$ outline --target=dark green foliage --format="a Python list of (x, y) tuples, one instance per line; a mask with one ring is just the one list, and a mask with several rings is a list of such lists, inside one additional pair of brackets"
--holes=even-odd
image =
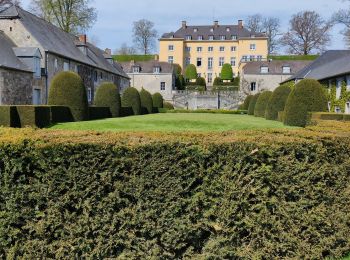
[(266, 111), (265, 118), (269, 120), (277, 120), (278, 118), (278, 112), (280, 111), (284, 111), (285, 105), (288, 97), (291, 91), (291, 88), (285, 85), (282, 85), (277, 88), (274, 91), (268, 103)]
[(350, 121), (350, 114), (344, 114), (343, 116), (343, 120), (346, 121)]
[(9, 127), (20, 127), (20, 122), (17, 110), (15, 106), (0, 106), (0, 126)]
[(152, 95), (153, 105), (153, 107), (158, 108), (163, 108), (163, 105), (164, 101), (162, 95), (160, 93), (156, 93)]
[(69, 122), (73, 122), (74, 120), (73, 116), (69, 107), (61, 106), (50, 106), (51, 114), (51, 122), (54, 123), (60, 123)]
[(205, 78), (201, 77), (198, 77), (196, 80), (196, 85), (201, 86), (207, 87), (206, 86), (206, 82)]
[(240, 77), (238, 74), (238, 76), (234, 78), (233, 82), (232, 82), (234, 86), (240, 86)]
[(239, 89), (239, 87), (238, 86), (234, 86), (230, 85), (231, 86), (220, 85), (222, 86), (214, 86), (212, 87), (212, 91), (238, 91)]
[(311, 118), (312, 122), (314, 120), (326, 120), (343, 121), (347, 121), (343, 118), (350, 115), (340, 113), (336, 113), (322, 112), (318, 112), (316, 113), (312, 113)]
[(227, 82), (223, 82), (223, 80), (221, 78), (217, 77), (214, 79), (213, 86), (221, 86), (232, 87), (236, 87), (236, 88), (240, 86), (240, 77), (238, 76), (233, 79), (231, 77), (231, 80)]
[(257, 100), (254, 111), (254, 115), (258, 117), (265, 117), (266, 109), (269, 101), (271, 97), (272, 93), (271, 91), (266, 91), (262, 92)]
[(167, 109), (168, 110), (174, 110), (174, 108), (173, 104), (172, 104), (169, 102), (164, 102), (163, 104), (163, 108)]
[(204, 114), (202, 113), (213, 114), (238, 114), (242, 115), (247, 114), (248, 111), (246, 110), (231, 110), (215, 109), (211, 110), (201, 109), (193, 110), (181, 109), (178, 109), (174, 110), (167, 110), (167, 113), (199, 113)]
[(279, 111), (278, 114), (277, 121), (284, 122), (284, 111)]
[(149, 92), (142, 88), (141, 92), (140, 90), (141, 107), (145, 108), (146, 110), (146, 114), (150, 114), (152, 113), (153, 105), (153, 101), (152, 96)]
[(223, 65), (221, 71), (221, 79), (224, 80), (230, 80), (230, 82), (233, 78), (233, 75), (232, 66), (229, 64), (227, 63)]
[(65, 106), (70, 107), (73, 116), (75, 121), (80, 121), (88, 119), (88, 104), (86, 90), (83, 82), (79, 75), (73, 72), (69, 71), (65, 71), (57, 74), (53, 79), (50, 86), (49, 96), (48, 100), (48, 104), (54, 106)]
[(123, 93), (121, 103), (123, 107), (132, 107), (134, 115), (140, 115), (141, 113), (141, 102), (140, 95), (137, 89), (132, 87), (128, 87)]
[(221, 85), (222, 81), (221, 83), (221, 78), (220, 77), (216, 77), (213, 82), (213, 86), (217, 86)]
[(199, 91), (201, 92), (206, 91), (206, 87), (205, 86), (191, 85), (187, 85), (186, 88), (186, 90), (191, 91)]
[(248, 108), (248, 115), (254, 115), (255, 106), (260, 95), (260, 93), (256, 94), (255, 94), (252, 98)]
[(112, 117), (119, 117), (120, 113), (121, 102), (120, 98), (119, 91), (116, 85), (112, 83), (106, 82), (107, 83), (102, 83), (97, 89), (94, 101), (94, 105), (98, 107), (109, 107), (112, 115)]
[(198, 76), (196, 66), (192, 64), (191, 64), (186, 67), (185, 75), (186, 79), (190, 80), (194, 80), (197, 79)]
[(180, 65), (178, 64), (173, 64), (174, 70), (176, 76), (180, 76), (182, 73), (182, 69)]
[(25, 105), (21, 106), (16, 106), (20, 122), (21, 127), (26, 127), (26, 126), (42, 128), (50, 125), (51, 121), (51, 111), (49, 106), (38, 106)]
[(285, 108), (284, 121), (285, 125), (299, 126), (303, 127), (307, 124), (308, 120), (308, 112), (324, 112), (328, 110), (327, 103), (327, 98), (324, 90), (322, 86), (318, 81), (310, 79), (304, 79), (295, 85), (287, 100)]
[(133, 116), (134, 115), (133, 108), (131, 107), (121, 107), (120, 114), (121, 117)]
[(247, 259), (339, 259), (348, 254), (350, 246), (350, 220), (349, 171), (350, 145), (348, 137), (324, 138), (318, 142), (299, 141), (272, 145), (244, 142), (210, 144), (205, 146), (175, 142), (140, 145), (134, 147), (99, 144), (36, 144), (26, 141), (18, 145), (0, 144), (0, 206), (1, 210), (0, 241), (0, 255), (5, 259), (83, 259)]
[(245, 99), (243, 105), (242, 103), (242, 108), (243, 110), (247, 110), (249, 109), (249, 105), (253, 97), (253, 95), (248, 95)]
[(178, 75), (177, 77), (176, 75), (175, 81), (175, 85), (177, 90), (184, 90), (185, 88), (186, 83), (184, 78), (183, 75)]
[(111, 112), (110, 107), (104, 107), (90, 106), (89, 109), (89, 119), (92, 120), (97, 120), (101, 119), (112, 118), (112, 116)]

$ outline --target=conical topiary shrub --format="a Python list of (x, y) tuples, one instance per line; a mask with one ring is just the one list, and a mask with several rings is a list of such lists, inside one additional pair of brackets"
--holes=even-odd
[(153, 103), (153, 107), (158, 108), (163, 108), (163, 105), (164, 101), (162, 95), (159, 93), (155, 93), (155, 95), (154, 93), (152, 97)]
[(50, 87), (48, 99), (48, 105), (55, 106), (66, 106), (70, 108), (72, 114), (75, 121), (80, 121), (88, 119), (88, 104), (86, 90), (83, 82), (81, 78), (77, 73), (69, 71), (65, 71), (57, 74), (52, 80)]
[(278, 120), (278, 112), (283, 111), (284, 111), (285, 105), (288, 97), (291, 91), (291, 89), (288, 85), (284, 84), (275, 89), (271, 96), (266, 109), (265, 118), (268, 120)]
[(253, 95), (248, 95), (244, 101), (244, 102), (241, 107), (242, 110), (248, 110), (249, 106), (250, 103), (253, 97)]
[(324, 88), (322, 86), (318, 81), (311, 79), (304, 79), (295, 85), (287, 100), (285, 108), (284, 117), (284, 123), (287, 125), (305, 127), (308, 121), (308, 112), (324, 112), (328, 110), (327, 103), (327, 99)]
[(263, 92), (262, 92), (257, 100), (254, 111), (254, 115), (257, 117), (265, 117), (265, 113), (266, 111), (267, 105), (272, 94), (272, 92), (270, 91), (265, 91)]
[(112, 117), (119, 117), (120, 115), (121, 102), (119, 93), (118, 89), (116, 85), (110, 82), (105, 82), (100, 85), (97, 90), (96, 93), (94, 101), (94, 105), (100, 107), (109, 107), (112, 115)]
[(248, 108), (248, 115), (254, 115), (255, 106), (258, 99), (260, 95), (260, 93), (258, 93), (254, 95), (251, 100)]
[(123, 93), (121, 102), (123, 107), (131, 107), (133, 110), (134, 115), (140, 115), (141, 113), (141, 104), (140, 95), (137, 89), (132, 87), (128, 87)]
[(153, 109), (153, 101), (152, 96), (149, 92), (142, 88), (141, 92), (140, 90), (141, 107), (144, 107), (150, 115), (152, 113)]

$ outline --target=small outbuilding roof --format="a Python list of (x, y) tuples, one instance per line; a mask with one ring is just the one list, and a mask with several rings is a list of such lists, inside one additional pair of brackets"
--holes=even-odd
[(42, 58), (42, 56), (39, 48), (31, 47), (14, 47), (13, 50), (17, 57), (33, 57)]
[[(244, 65), (243, 70), (244, 74), (250, 74), (279, 75), (292, 75), (298, 72), (311, 63), (311, 61), (285, 61), (273, 60), (271, 61), (256, 61), (248, 62)], [(268, 73), (261, 73), (261, 67), (267, 67), (269, 68)], [(290, 67), (290, 73), (283, 73), (283, 68), (286, 67)]]
[(169, 74), (173, 73), (174, 69), (174, 68), (173, 64), (166, 62), (162, 62), (154, 60), (150, 61), (148, 61), (136, 62), (132, 61), (128, 62), (124, 62), (120, 63), (123, 69), (126, 73), (133, 73), (133, 67), (138, 66), (136, 67), (140, 67), (140, 73), (154, 74), (154, 70), (155, 66), (160, 68), (160, 73), (164, 73)]

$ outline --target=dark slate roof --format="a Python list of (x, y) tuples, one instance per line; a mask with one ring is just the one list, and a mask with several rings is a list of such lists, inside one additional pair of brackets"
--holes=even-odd
[(263, 67), (268, 67), (269, 69), (269, 73), (262, 73), (265, 75), (288, 75), (288, 74), (283, 73), (282, 67), (287, 66), (291, 67), (291, 72), (289, 75), (293, 75), (301, 70), (311, 63), (311, 61), (277, 61), (271, 60), (273, 61), (258, 61), (248, 62), (243, 68), (244, 74), (262, 74), (260, 68)]
[(12, 4), (8, 3), (7, 3), (5, 4), (0, 5), (0, 19), (15, 18), (19, 16), (19, 14), (16, 7), (15, 9), (14, 6)]
[[(247, 28), (236, 25), (220, 25), (216, 26), (213, 25), (209, 26), (190, 26), (182, 27), (174, 33), (174, 32), (162, 34), (162, 39), (177, 38), (184, 38), (189, 35), (191, 35), (193, 40), (197, 40), (199, 36), (203, 36), (203, 40), (209, 40), (209, 36), (214, 36), (214, 40), (220, 40), (220, 36), (225, 35), (227, 40), (231, 40), (233, 35), (238, 37), (236, 38), (255, 37), (259, 38), (264, 37), (265, 39), (266, 35), (265, 34), (252, 32), (247, 29)], [(229, 31), (226, 29), (229, 28)], [(197, 29), (197, 32), (194, 30)], [(213, 31), (210, 30), (213, 29)]]
[(41, 52), (40, 52), (39, 48), (33, 47), (14, 47), (13, 50), (17, 57), (35, 57), (42, 58)]
[(162, 62), (154, 60), (153, 61), (133, 62), (134, 61), (126, 62), (122, 62), (120, 63), (126, 73), (133, 73), (133, 67), (135, 66), (139, 66), (141, 69), (140, 73), (152, 73), (153, 75), (153, 71), (154, 67), (160, 67), (160, 73), (173, 73), (174, 69), (173, 65), (169, 63), (165, 62)]
[(3, 67), (18, 70), (29, 72), (31, 72), (31, 70), (23, 64), (15, 54), (12, 48), (16, 46), (15, 45), (4, 33), (0, 31), (0, 67)]
[[(79, 37), (65, 32), (59, 28), (48, 22), (16, 6), (12, 5), (11, 7), (5, 10), (6, 12), (15, 15), (10, 18), (14, 19), (19, 17), (24, 26), (46, 51), (65, 57), (69, 59), (101, 69), (124, 77), (125, 73), (116, 69), (113, 65), (106, 61), (102, 50), (87, 42), (88, 51), (88, 55), (86, 55), (77, 47), (77, 43), (79, 43)], [(8, 15), (4, 16), (2, 12), (0, 12), (0, 19), (9, 19)]]
[(327, 79), (338, 76), (350, 73), (350, 50), (331, 50), (327, 51), (323, 54), (317, 59), (299, 72), (294, 75), (287, 81), (292, 80), (308, 78), (313, 79), (320, 80)]

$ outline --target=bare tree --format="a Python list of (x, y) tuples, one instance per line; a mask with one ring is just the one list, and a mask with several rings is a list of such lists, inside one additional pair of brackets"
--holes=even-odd
[(277, 50), (279, 43), (277, 38), (279, 34), (280, 28), (280, 21), (278, 18), (272, 17), (268, 17), (264, 18), (261, 14), (256, 14), (248, 17), (247, 28), (253, 32), (261, 33), (265, 33), (268, 38), (269, 54), (270, 54)]
[[(347, 9), (343, 9), (333, 14), (332, 19), (333, 22), (339, 24), (341, 24), (345, 26), (345, 29), (341, 32), (344, 36), (344, 39), (349, 49), (350, 47), (350, 7)], [(343, 0), (343, 2), (349, 1), (350, 3), (350, 0)]]
[(136, 54), (136, 49), (134, 47), (130, 46), (129, 46), (125, 43), (123, 43), (120, 48), (116, 49), (115, 53), (119, 55), (129, 55)]
[(332, 27), (332, 22), (326, 21), (317, 13), (313, 11), (304, 11), (294, 15), (290, 21), (290, 28), (288, 32), (283, 36), (281, 41), (283, 45), (288, 47), (290, 52), (296, 54), (302, 54), (307, 55), (314, 51), (323, 51), (330, 41), (330, 36), (329, 32)]
[(8, 3), (13, 4), (14, 4), (18, 6), (22, 3), (21, 2), (20, 0), (0, 0), (0, 5), (3, 4), (10, 4)]
[(91, 28), (97, 18), (97, 13), (95, 8), (90, 6), (91, 0), (32, 0), (31, 5), (31, 10), (35, 13), (40, 16), (44, 19), (56, 25), (66, 32), (70, 33), (74, 33), (83, 32)]
[(137, 48), (145, 54), (148, 54), (154, 49), (155, 45), (156, 38), (158, 34), (156, 30), (154, 28), (154, 23), (145, 19), (143, 19), (138, 21), (134, 22), (133, 31), (133, 40)]

